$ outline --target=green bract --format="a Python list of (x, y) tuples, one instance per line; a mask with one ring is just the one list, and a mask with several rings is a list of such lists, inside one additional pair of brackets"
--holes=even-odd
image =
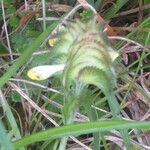
[[(103, 32), (102, 27), (98, 24), (97, 24), (95, 20), (86, 21), (82, 21), (76, 20), (77, 21), (71, 23), (60, 33), (60, 37), (56, 45), (53, 50), (53, 56), (55, 60), (55, 62), (60, 63), (65, 63), (66, 65), (63, 74), (63, 85), (69, 87), (71, 83), (72, 80), (78, 80), (92, 84), (94, 81), (90, 81), (89, 76), (88, 74), (93, 72), (93, 76), (98, 76), (101, 71), (105, 76), (107, 81), (108, 79), (112, 84), (114, 80), (114, 76), (113, 61), (118, 57), (118, 53), (113, 50), (109, 44), (106, 34)], [(86, 77), (87, 79), (88, 77), (88, 82), (87, 81)], [(86, 73), (87, 71), (88, 69), (88, 73)], [(93, 80), (93, 77), (91, 79)]]

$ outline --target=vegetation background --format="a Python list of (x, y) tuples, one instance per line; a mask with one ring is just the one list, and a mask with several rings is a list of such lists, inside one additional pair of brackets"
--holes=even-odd
[[(1, 0), (0, 7), (0, 75), (0, 115), (1, 119), (0, 126), (0, 149), (8, 150), (19, 149), (23, 150), (28, 149), (46, 150), (65, 149), (72, 150), (85, 149), (89, 150), (94, 149), (118, 150), (119, 149), (144, 150), (150, 149), (150, 121), (149, 123), (150, 115), (150, 0), (55, 0)], [(99, 88), (94, 85), (89, 85), (82, 93), (82, 97), (78, 100), (79, 104), (74, 108), (73, 103), (64, 104), (64, 98), (65, 94), (63, 90), (60, 76), (52, 77), (43, 81), (33, 81), (27, 77), (27, 71), (33, 67), (45, 64), (51, 64), (51, 51), (53, 48), (53, 44), (49, 44), (49, 37), (57, 26), (63, 21), (65, 16), (68, 16), (67, 22), (74, 21), (75, 18), (82, 19), (89, 19), (94, 13), (87, 7), (87, 3), (97, 11), (97, 21), (102, 24), (103, 28), (107, 30), (107, 34), (113, 49), (119, 52), (120, 56), (115, 63), (115, 67), (117, 80), (117, 86), (113, 89), (121, 110), (121, 118), (118, 119), (114, 118), (111, 108), (105, 94)], [(81, 9), (76, 11), (71, 18), (69, 15), (71, 10), (75, 10), (78, 4), (82, 5)], [(70, 114), (72, 114), (73, 121), (67, 124), (63, 119), (70, 118)], [(78, 97), (73, 92), (70, 99), (78, 99)]]

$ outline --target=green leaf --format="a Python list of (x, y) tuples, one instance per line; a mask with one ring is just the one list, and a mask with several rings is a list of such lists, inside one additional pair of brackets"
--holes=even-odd
[[(7, 14), (11, 14), (16, 12), (16, 7), (15, 9), (14, 5), (9, 4), (8, 8), (6, 12)], [(12, 16), (12, 18), (13, 18), (13, 17)]]
[(104, 18), (108, 20), (112, 18), (113, 18), (113, 17), (125, 4), (130, 0), (117, 0), (116, 3), (111, 6), (111, 9), (110, 7), (104, 16)]
[(136, 121), (132, 121), (114, 120), (111, 120), (107, 121), (102, 121), (90, 122), (86, 123), (76, 124), (60, 127), (55, 128), (42, 131), (38, 133), (27, 136), (21, 139), (14, 142), (14, 146), (17, 150), (19, 148), (35, 142), (39, 142), (45, 140), (61, 138), (65, 136), (69, 136), (73, 135), (74, 136), (91, 133), (108, 131), (116, 129), (118, 130), (125, 129), (130, 129), (134, 128), (141, 129), (150, 130), (150, 121), (142, 121), (144, 122)]
[(18, 18), (14, 16), (15, 17), (11, 17), (9, 21), (10, 26), (14, 28), (16, 28), (19, 24), (19, 19)]

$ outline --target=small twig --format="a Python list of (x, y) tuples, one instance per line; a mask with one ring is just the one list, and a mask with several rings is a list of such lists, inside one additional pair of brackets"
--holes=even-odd
[[(112, 18), (119, 17), (127, 15), (138, 12), (139, 11), (139, 7), (134, 9), (128, 10), (117, 14)], [(145, 5), (141, 8), (143, 9), (141, 10), (150, 9), (150, 4), (146, 5)]]
[[(133, 31), (137, 30), (137, 27), (111, 27), (115, 30), (128, 31)], [(147, 28), (143, 27), (145, 28), (138, 28), (138, 31), (143, 32), (148, 32), (150, 29), (150, 28), (146, 27)]]
[(109, 36), (108, 38), (110, 39), (114, 39), (121, 40), (132, 43), (140, 47), (149, 51), (149, 49), (137, 42), (127, 38), (119, 36)]
[(140, 23), (143, 19), (143, 0), (139, 0), (138, 4), (139, 2), (139, 8), (138, 19), (138, 23)]
[(94, 109), (104, 113), (109, 115), (113, 115), (111, 113), (105, 110), (100, 108), (93, 105), (91, 105), (92, 109), (93, 107)]
[[(33, 56), (40, 55), (48, 53), (50, 53), (50, 51), (48, 50), (44, 50), (46, 51), (42, 50), (44, 51), (35, 52), (31, 55)], [(9, 54), (5, 53), (4, 54), (0, 54), (0, 58), (1, 57), (9, 56)], [(18, 53), (12, 53), (13, 56), (20, 56), (22, 54)]]
[(24, 3), (25, 7), (25, 11), (29, 10), (28, 9), (28, 5), (27, 0), (24, 0), (25, 4)]
[(58, 126), (58, 124), (44, 112), (32, 99), (29, 98), (31, 97), (27, 97), (29, 96), (25, 94), (18, 86), (11, 82), (9, 82), (9, 85), (14, 88), (15, 91), (19, 93), (22, 97), (28, 101), (33, 108), (34, 108), (44, 116), (52, 123), (56, 126)]
[[(45, 16), (45, 21), (52, 21), (57, 20), (55, 21), (59, 20), (58, 21), (62, 20), (62, 18), (54, 17), (46, 17)], [(39, 21), (43, 21), (44, 19), (44, 18), (38, 18), (35, 20)]]
[(144, 82), (144, 77), (142, 76), (141, 75), (140, 80), (141, 85), (147, 94), (147, 96), (148, 94), (150, 98), (150, 92), (148, 88), (146, 86)]
[(45, 0), (42, 0), (42, 8), (43, 22), (43, 31), (47, 30), (46, 29), (46, 19), (45, 21), (46, 15), (46, 7)]
[(10, 81), (17, 81), (29, 84), (42, 88), (48, 91), (49, 91), (61, 94), (60, 92), (54, 89), (50, 88), (47, 87), (37, 83), (31, 81), (20, 79), (11, 78)]

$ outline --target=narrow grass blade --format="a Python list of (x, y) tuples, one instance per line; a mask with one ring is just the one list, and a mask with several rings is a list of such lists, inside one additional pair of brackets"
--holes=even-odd
[(67, 136), (74, 135), (74, 136), (91, 133), (108, 131), (114, 129), (120, 130), (123, 129), (130, 129), (135, 128), (148, 130), (149, 129), (150, 131), (150, 121), (142, 121), (144, 122), (136, 121), (132, 121), (114, 120), (109, 120), (111, 121), (92, 122), (77, 124), (60, 127), (55, 128), (47, 130), (34, 134), (30, 135), (32, 136), (27, 136), (19, 140), (14, 142), (14, 145), (16, 149), (35, 142), (47, 140), (52, 139), (63, 138), (61, 137)]
[(14, 150), (12, 143), (9, 141), (6, 135), (5, 130), (3, 126), (1, 120), (0, 123), (0, 143), (3, 149), (6, 150)]
[[(0, 89), (0, 103), (2, 106), (5, 113), (5, 117), (6, 117), (8, 121), (12, 131), (13, 131), (14, 138), (16, 139), (20, 139), (21, 137), (20, 132), (14, 117), (9, 105), (8, 104), (4, 96), (3, 95), (2, 91)], [(22, 150), (24, 150), (23, 148)]]

